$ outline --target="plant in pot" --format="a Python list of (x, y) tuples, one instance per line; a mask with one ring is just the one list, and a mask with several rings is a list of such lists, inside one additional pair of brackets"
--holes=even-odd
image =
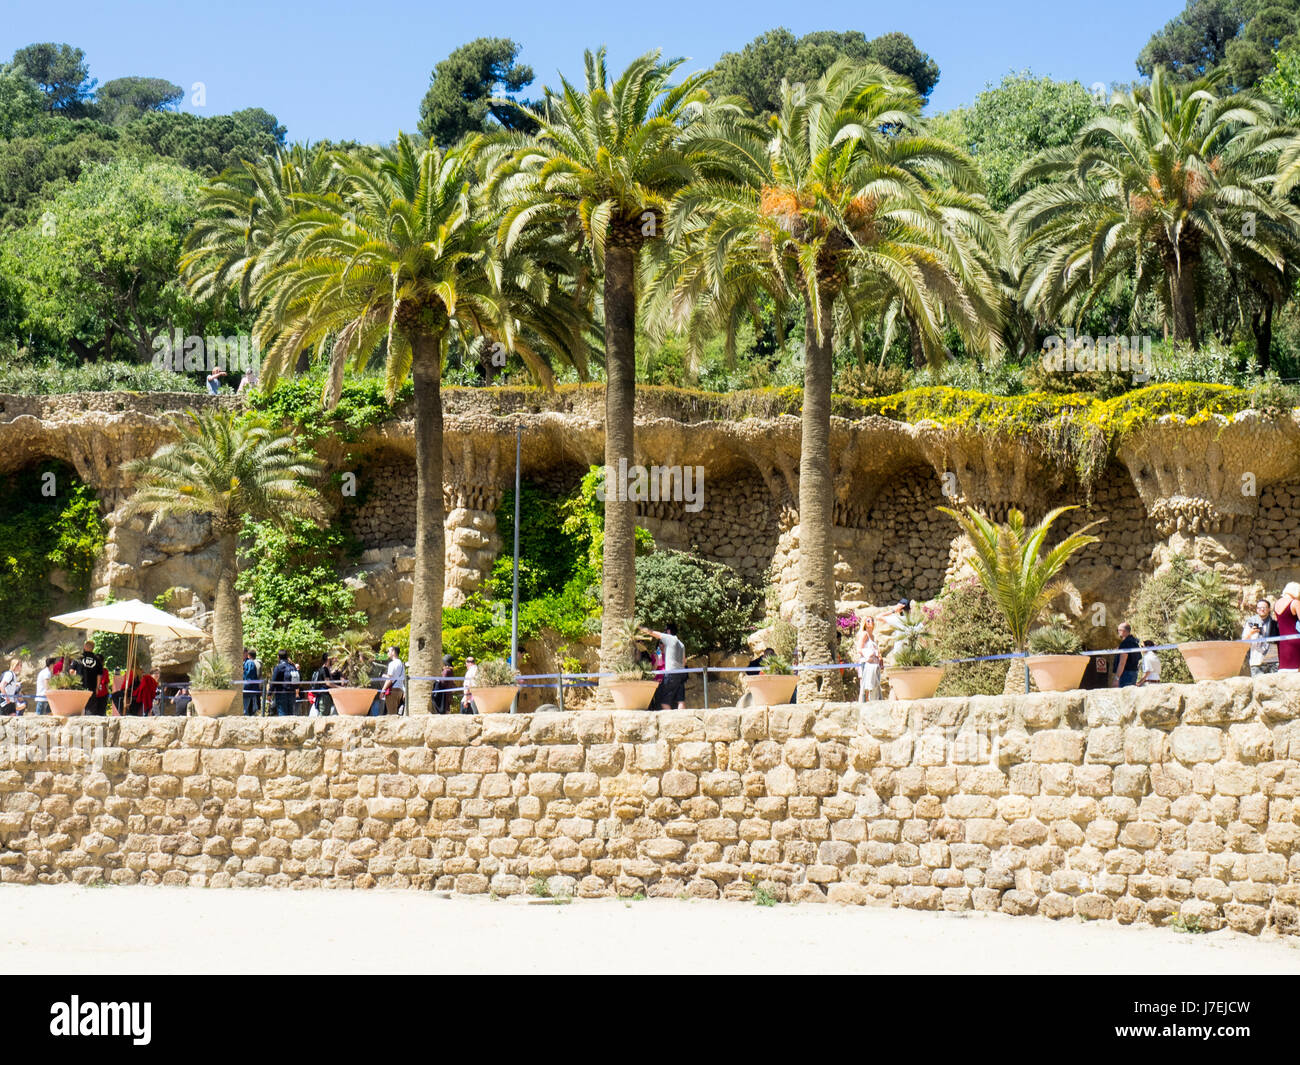
[(200, 657), (191, 671), (189, 687), (194, 709), (197, 714), (208, 717), (224, 716), (235, 712), (240, 691), (233, 686), (233, 670), (228, 660), (216, 650), (207, 652)]
[(80, 675), (72, 670), (71, 665), (80, 655), (82, 649), (74, 643), (65, 643), (56, 648), (56, 656), (62, 658), (64, 664), (60, 672), (51, 676), (47, 686), (47, 697), (52, 715), (66, 717), (82, 715), (92, 693), (83, 687)]
[(335, 711), (341, 716), (364, 716), (369, 713), (377, 693), (371, 685), (373, 664), (375, 657), (369, 635), (364, 632), (349, 630), (338, 637), (332, 652), (335, 659), (335, 668), (341, 673), (344, 683), (341, 687), (331, 688), (330, 695)]
[(1174, 620), (1173, 634), (1179, 645), (1179, 651), (1195, 681), (1226, 679), (1240, 674), (1250, 645), (1248, 641), (1237, 640), (1238, 618), (1232, 595), (1217, 571), (1205, 570), (1191, 574), (1184, 584), (1185, 596)]
[(894, 649), (884, 675), (889, 684), (891, 697), (904, 700), (924, 699), (933, 697), (944, 675), (938, 656), (932, 648), (929, 617), (915, 608), (906, 614), (894, 619)]
[(792, 664), (797, 648), (797, 629), (791, 622), (777, 618), (766, 629), (764, 635), (767, 646), (759, 674), (742, 674), (740, 683), (749, 694), (751, 706), (770, 706), (788, 704), (795, 695), (797, 680)]
[[(993, 522), (973, 507), (967, 506), (962, 513), (946, 507), (936, 508), (955, 520), (970, 540), (973, 553), (970, 564), (1006, 622), (1016, 651), (1027, 652), (1029, 630), (1060, 589), (1058, 579), (1065, 565), (1077, 552), (1100, 540), (1087, 531), (1101, 523), (1095, 520), (1062, 539), (1049, 550), (1045, 550), (1045, 543), (1054, 521), (1077, 506), (1057, 507), (1047, 513), (1037, 525), (1029, 527), (1021, 510), (1010, 508), (1006, 523)], [(1023, 691), (1029, 689), (1030, 673), (1028, 665), (1019, 666), (1013, 661), (1008, 673), (1007, 689), (1012, 690), (1011, 674), (1023, 672)]]
[(1040, 692), (1076, 690), (1080, 685), (1090, 657), (1081, 653), (1082, 641), (1070, 626), (1065, 615), (1056, 615), (1046, 624), (1031, 631), (1028, 638), (1029, 656), (1026, 661), (1033, 683)]
[(617, 709), (630, 710), (647, 710), (659, 685), (654, 678), (651, 666), (642, 652), (641, 643), (644, 639), (641, 619), (635, 617), (621, 622), (616, 628), (621, 647), (619, 654), (613, 659), (612, 668), (616, 676), (605, 684)]
[(492, 658), (480, 663), (476, 680), (469, 687), (472, 692), (474, 705), (479, 714), (487, 714), (508, 712), (519, 691), (518, 674), (511, 664), (501, 658)]

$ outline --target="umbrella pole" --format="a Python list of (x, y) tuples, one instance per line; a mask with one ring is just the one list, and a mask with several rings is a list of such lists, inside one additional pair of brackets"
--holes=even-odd
[(131, 689), (134, 678), (134, 668), (136, 633), (135, 625), (132, 625), (128, 646), (127, 674), (124, 683), (121, 713), (124, 717), (129, 710)]

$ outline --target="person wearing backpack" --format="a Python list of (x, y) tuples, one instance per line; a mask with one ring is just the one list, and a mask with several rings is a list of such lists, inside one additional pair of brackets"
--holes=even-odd
[(290, 661), (288, 652), (283, 650), (278, 653), (278, 660), (271, 677), (271, 689), (276, 709), (277, 716), (293, 716), (298, 676)]

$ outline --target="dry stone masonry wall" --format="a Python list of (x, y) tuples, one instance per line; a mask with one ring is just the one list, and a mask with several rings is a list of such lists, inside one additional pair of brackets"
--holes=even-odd
[(94, 882), (256, 887), (403, 887), (512, 895), (544, 877), (552, 894), (748, 898), (760, 887), (780, 899), (1163, 923), (1173, 916), (1206, 929), (1300, 933), (1300, 680), (1275, 677), (1192, 686), (903, 703), (661, 713), (584, 712), (510, 716), (367, 719), (10, 719), (0, 735), (0, 882)]

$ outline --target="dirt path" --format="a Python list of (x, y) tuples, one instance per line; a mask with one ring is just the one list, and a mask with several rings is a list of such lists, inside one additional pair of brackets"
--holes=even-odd
[(509, 972), (548, 974), (622, 972), (1115, 973), (1300, 973), (1300, 942), (1223, 933), (1192, 935), (1163, 929), (980, 914), (953, 914), (811, 905), (760, 907), (751, 904), (664, 900), (580, 900), (564, 905), (440, 897), (427, 893), (383, 891), (229, 891), (148, 887), (30, 887), (0, 886), (0, 972), (140, 973), (347, 972)]

